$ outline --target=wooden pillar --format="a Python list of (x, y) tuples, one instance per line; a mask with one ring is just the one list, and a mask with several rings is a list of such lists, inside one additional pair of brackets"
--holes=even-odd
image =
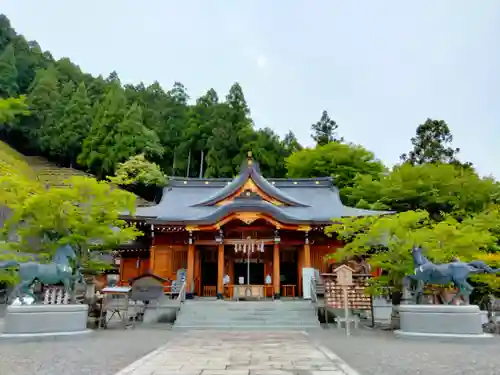
[(223, 277), (224, 279), (224, 244), (219, 244), (218, 247), (218, 269), (217, 288), (217, 292), (219, 296), (223, 294), (224, 290)]
[(194, 279), (195, 283), (193, 293), (197, 294), (199, 297), (201, 294), (201, 256), (200, 251), (199, 249), (195, 249), (194, 274)]
[(275, 243), (273, 247), (273, 284), (274, 294), (279, 296), (280, 292), (280, 251), (279, 244)]
[(149, 257), (149, 271), (152, 273), (154, 273), (155, 259), (155, 250), (154, 241), (153, 244), (150, 248)]
[(122, 285), (122, 280), (124, 280), (124, 258), (122, 253), (120, 253), (119, 257), (120, 261), (119, 268), (119, 285)]
[(233, 256), (229, 259), (228, 263), (229, 271), (228, 269), (228, 274), (230, 278), (230, 284), (235, 284), (234, 275), (234, 256)]
[(193, 287), (194, 274), (195, 260), (195, 246), (192, 242), (188, 245), (187, 264), (186, 286), (186, 293), (192, 294), (194, 292)]
[(298, 296), (302, 296), (303, 295), (302, 286), (302, 269), (304, 266), (304, 249), (303, 247), (299, 247), (297, 248), (298, 256), (298, 265), (297, 269), (298, 275), (297, 279), (298, 285), (297, 290)]

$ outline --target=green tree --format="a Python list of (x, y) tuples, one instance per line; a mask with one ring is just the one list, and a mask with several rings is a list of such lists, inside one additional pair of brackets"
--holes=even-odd
[(250, 111), (245, 99), (241, 86), (235, 82), (231, 87), (224, 103), (217, 107), (216, 113), (219, 120), (217, 124), (213, 129), (212, 134), (207, 143), (208, 148), (207, 157), (207, 168), (205, 173), (207, 177), (232, 177), (238, 174), (240, 167), (252, 145), (252, 138), (254, 134), (253, 123), (250, 117)]
[(83, 81), (86, 85), (88, 96), (92, 104), (93, 112), (92, 112), (94, 116), (97, 112), (99, 105), (104, 99), (107, 93), (108, 87), (103, 77), (100, 75), (94, 78), (89, 74), (84, 76)]
[(336, 142), (331, 142), (315, 148), (306, 148), (293, 154), (286, 159), (286, 164), (289, 177), (296, 178), (333, 177), (337, 187), (341, 189), (352, 186), (357, 175), (368, 175), (375, 179), (385, 170), (384, 166), (379, 160), (375, 159), (374, 154), (361, 146)]
[(59, 80), (62, 85), (71, 81), (73, 84), (81, 82), (83, 79), (83, 74), (80, 68), (69, 59), (65, 57), (60, 59), (54, 64), (57, 70), (57, 75)]
[(282, 142), (284, 147), (286, 156), (289, 156), (294, 153), (302, 150), (303, 148), (302, 146), (297, 139), (294, 133), (290, 130), (285, 136)]
[(112, 85), (94, 120), (90, 131), (84, 142), (82, 152), (78, 159), (80, 164), (84, 165), (96, 172), (100, 178), (113, 173), (118, 163), (125, 161), (130, 157), (144, 152), (148, 157), (161, 155), (163, 150), (155, 132), (145, 127), (143, 123), (141, 107), (134, 103), (127, 112), (125, 93), (119, 85)]
[(337, 138), (337, 132), (338, 126), (335, 121), (331, 119), (326, 110), (324, 110), (321, 117), (319, 121), (312, 125), (311, 128), (313, 132), (312, 137), (318, 146), (323, 146), (331, 142), (339, 142), (343, 141), (343, 138)]
[[(61, 86), (59, 86), (60, 92), (51, 110), (50, 121), (45, 121), (41, 124), (38, 135), (38, 140), (41, 150), (58, 159), (62, 160), (60, 147), (61, 143), (60, 138), (61, 133), (60, 122), (75, 91), (75, 84), (71, 81), (67, 81)], [(70, 145), (66, 145), (67, 148)]]
[(480, 212), (491, 204), (500, 202), (500, 185), (491, 178), (481, 178), (472, 169), (464, 169), (454, 165), (444, 164), (433, 164), (413, 165), (406, 163), (394, 167), (390, 173), (380, 176), (361, 175), (355, 178), (353, 186), (343, 191), (349, 205), (355, 205), (361, 208), (388, 209), (399, 212), (422, 209), (428, 211), (433, 219), (441, 219), (442, 213), (453, 213), (460, 215), (476, 212)]
[(110, 151), (115, 145), (115, 130), (124, 119), (126, 108), (126, 100), (123, 91), (119, 85), (111, 85), (104, 99), (100, 104), (95, 115), (90, 131), (83, 143), (82, 151), (78, 157), (78, 163), (95, 172), (100, 178), (113, 172), (115, 165), (115, 158), (110, 158)]
[(61, 119), (57, 123), (55, 127), (55, 137), (53, 141), (53, 153), (63, 162), (72, 166), (76, 163), (76, 158), (81, 151), (82, 144), (85, 138), (89, 133), (92, 122), (92, 111), (90, 99), (88, 97), (85, 84), (82, 82), (72, 96), (69, 102), (64, 109)]
[(168, 91), (168, 93), (169, 97), (173, 99), (177, 104), (185, 106), (187, 103), (189, 99), (189, 95), (187, 93), (185, 86), (179, 82), (175, 82), (171, 90)]
[[(0, 177), (0, 202), (9, 208), (11, 213), (2, 229), (2, 233), (10, 249), (27, 253), (53, 254), (59, 246), (69, 244), (76, 249), (79, 263), (85, 267), (93, 266), (92, 250), (108, 251), (123, 243), (134, 239), (142, 233), (119, 217), (125, 212), (134, 213), (135, 197), (129, 193), (112, 187), (107, 183), (84, 177), (74, 177), (66, 181), (67, 186), (44, 188), (19, 176)], [(18, 238), (16, 242), (8, 240), (7, 233), (16, 233)]]
[[(373, 268), (383, 270), (381, 276), (375, 277), (370, 280), (369, 292), (374, 295), (386, 295), (391, 294), (396, 305), (395, 296), (402, 292), (404, 277), (413, 273), (414, 267), (412, 255), (412, 247), (417, 246), (422, 248), (426, 257), (436, 263), (451, 262), (454, 256), (465, 262), (478, 259), (488, 259), (488, 254), (498, 241), (492, 230), (498, 228), (500, 224), (500, 216), (497, 208), (477, 216), (469, 217), (460, 222), (448, 215), (440, 222), (433, 222), (426, 211), (409, 211), (394, 215), (379, 217), (349, 218), (341, 218), (335, 219), (336, 223), (328, 227), (325, 232), (331, 235), (335, 235), (344, 242), (344, 246), (325, 258), (337, 261), (348, 259), (355, 256), (367, 258), (368, 262)], [(480, 281), (498, 286), (498, 282), (489, 276), (481, 276), (475, 278)], [(397, 316), (397, 311), (393, 309), (393, 317)]]
[[(203, 163), (208, 149), (208, 143), (214, 128), (218, 126), (220, 119), (218, 116), (220, 106), (218, 96), (214, 89), (210, 89), (203, 95), (197, 99), (195, 104), (189, 107), (187, 114), (187, 123), (180, 140), (175, 150), (176, 154), (176, 166), (177, 170), (186, 171), (186, 175), (192, 177), (198, 176), (201, 169), (201, 163)], [(187, 170), (189, 164), (189, 172)]]
[(17, 35), (12, 41), (14, 48), (16, 60), (17, 78), (17, 83), (19, 88), (18, 92), (25, 95), (29, 90), (30, 86), (36, 75), (37, 70), (44, 69), (53, 64), (53, 60), (43, 53), (38, 43), (32, 41), (28, 41), (21, 35)]
[(33, 115), (20, 122), (21, 130), (35, 146), (41, 149), (39, 138), (40, 132), (42, 128), (49, 129), (54, 126), (54, 109), (60, 97), (59, 85), (55, 68), (52, 65), (51, 67), (38, 71), (30, 92), (27, 97), (27, 103)]
[(151, 185), (160, 186), (167, 186), (167, 178), (156, 163), (151, 162), (147, 160), (144, 154), (140, 154), (129, 158), (126, 162), (118, 164), (115, 175), (116, 176), (108, 177), (109, 181), (118, 185), (126, 185), (141, 184), (147, 186)]
[(284, 158), (286, 155), (286, 151), (280, 138), (272, 129), (268, 128), (260, 129), (255, 132), (254, 139), (250, 146), (253, 153), (254, 157), (259, 163), (262, 175), (269, 177), (283, 178), (286, 177), (286, 168)]
[(414, 165), (420, 165), (426, 163), (458, 163), (457, 156), (461, 149), (451, 147), (453, 137), (449, 128), (446, 122), (442, 120), (433, 120), (429, 118), (424, 123), (419, 125), (416, 130), (416, 136), (411, 138), (413, 149), (407, 154), (401, 154), (401, 160)]
[(6, 48), (0, 55), (0, 98), (5, 98), (15, 96), (19, 93), (18, 92), (19, 88), (17, 82), (18, 76), (18, 72), (16, 66), (16, 58), (14, 52), (14, 48), (12, 44), (9, 44)]
[(10, 20), (8, 19), (6, 15), (2, 14), (0, 14), (0, 50), (4, 50), (11, 42), (15, 37), (16, 36), (16, 32), (15, 31), (11, 26)]
[(126, 160), (132, 156), (142, 153), (149, 157), (160, 156), (163, 151), (157, 135), (154, 131), (149, 129), (144, 126), (142, 118), (142, 108), (136, 104), (133, 104), (123, 119), (114, 130), (114, 138), (115, 142), (111, 150), (110, 157), (114, 159), (114, 166)]
[(16, 116), (25, 116), (29, 115), (28, 107), (25, 103), (25, 96), (21, 96), (18, 98), (14, 98), (0, 99), (0, 129), (2, 125), (9, 125), (13, 121)]

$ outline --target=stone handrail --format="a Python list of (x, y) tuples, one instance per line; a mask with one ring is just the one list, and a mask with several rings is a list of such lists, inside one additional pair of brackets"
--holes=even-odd
[(310, 286), (311, 299), (311, 303), (316, 304), (318, 300), (317, 299), (316, 280), (316, 278), (315, 277), (311, 277)]
[(182, 285), (176, 300), (181, 304), (185, 302), (186, 298), (186, 283), (185, 281)]

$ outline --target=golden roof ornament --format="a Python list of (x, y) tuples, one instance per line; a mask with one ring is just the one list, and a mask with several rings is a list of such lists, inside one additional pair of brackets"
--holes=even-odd
[(248, 151), (247, 156), (247, 165), (250, 166), (254, 163), (253, 162), (252, 151)]

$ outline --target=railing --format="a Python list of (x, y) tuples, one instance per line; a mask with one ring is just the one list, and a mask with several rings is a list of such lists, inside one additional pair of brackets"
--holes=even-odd
[(229, 299), (233, 299), (234, 295), (234, 285), (224, 285), (224, 291), (223, 295), (224, 297)]
[[(282, 297), (289, 297), (296, 298), (296, 285), (290, 284), (285, 285), (281, 285)], [(217, 293), (217, 286), (203, 286), (201, 295), (204, 297), (215, 297)], [(230, 299), (234, 298), (234, 287), (241, 285), (227, 284), (224, 287), (224, 297)], [(273, 285), (262, 285), (264, 295), (262, 296), (265, 298), (272, 298), (274, 294), (274, 289)], [(240, 287), (247, 286), (245, 284)]]
[(217, 293), (217, 287), (215, 286), (203, 286), (202, 295), (204, 297), (215, 297)]
[[(237, 297), (239, 296), (235, 296), (235, 287), (245, 289), (247, 286), (247, 284), (240, 285), (238, 284), (226, 284), (224, 287), (224, 298), (231, 299), (231, 300)], [(273, 285), (256, 285), (252, 284), (251, 286), (257, 287), (261, 287), (262, 289), (262, 298), (266, 299), (267, 298), (273, 298)]]
[(318, 302), (317, 293), (316, 283), (316, 279), (315, 277), (311, 277), (310, 286), (311, 299), (311, 303), (315, 304)]
[(179, 293), (176, 299), (180, 304), (184, 303), (186, 299), (186, 282), (184, 282), (181, 287), (179, 291)]

